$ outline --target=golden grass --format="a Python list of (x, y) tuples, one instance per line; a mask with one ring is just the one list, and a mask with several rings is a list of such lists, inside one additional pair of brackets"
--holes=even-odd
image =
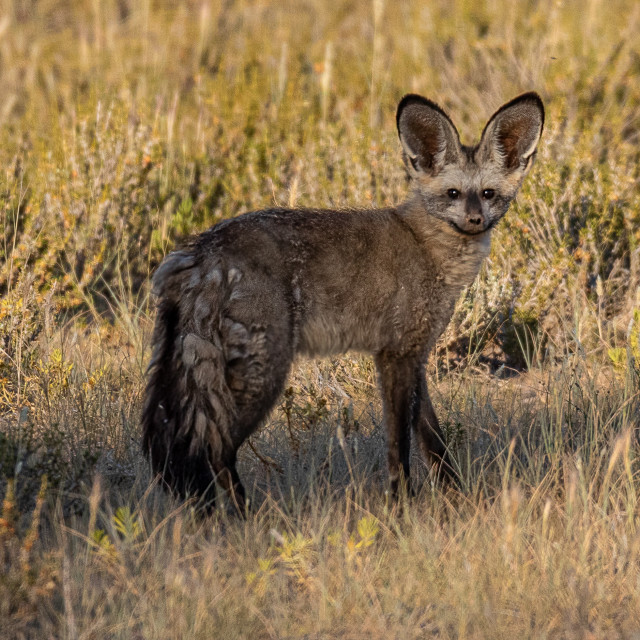
[[(334, 414), (311, 430), (298, 430), (295, 447), (280, 413), (263, 436), (260, 450), (282, 466), (281, 471), (244, 450), (242, 465), (254, 503), (246, 521), (220, 513), (200, 521), (188, 504), (178, 505), (151, 484), (143, 470), (137, 473), (131, 488), (116, 487), (108, 473), (85, 491), (83, 515), (72, 518), (52, 513), (52, 529), (37, 541), (32, 524), (23, 535), (14, 530), (15, 500), (10, 493), (5, 499), (1, 534), (7, 572), (3, 580), (7, 632), (27, 632), (32, 623), (40, 634), (64, 632), (73, 637), (171, 638), (324, 637), (506, 638), (518, 634), (528, 638), (631, 638), (640, 626), (637, 450), (634, 437), (636, 393), (626, 398), (621, 379), (596, 389), (607, 397), (594, 407), (590, 375), (573, 359), (570, 372), (558, 372), (544, 385), (533, 379), (529, 389), (507, 383), (499, 392), (477, 384), (474, 376), (462, 383), (463, 394), (475, 398), (470, 409), (459, 393), (456, 409), (471, 427), (457, 451), (468, 485), (464, 492), (444, 492), (426, 480), (417, 498), (404, 503), (402, 513), (385, 499), (380, 427), (374, 422), (347, 433), (342, 444), (333, 435)], [(496, 424), (487, 429), (489, 411)], [(425, 473), (416, 458), (414, 471)]]
[[(638, 453), (640, 326), (640, 189), (640, 11), (633, 0), (543, 2), (309, 2), (241, 0), (214, 2), (2, 0), (0, 6), (0, 199), (3, 226), (0, 244), (0, 490), (4, 498), (0, 523), (0, 638), (137, 638), (640, 638), (640, 563)], [(442, 491), (416, 455), (412, 465), (423, 489), (400, 511), (386, 500), (385, 446), (373, 364), (360, 355), (299, 365), (270, 423), (241, 450), (240, 469), (254, 507), (245, 521), (220, 513), (199, 520), (190, 504), (178, 504), (156, 487), (138, 447), (138, 422), (153, 311), (148, 289), (149, 274), (179, 237), (246, 210), (272, 205), (377, 206), (399, 201), (406, 191), (393, 119), (398, 98), (408, 91), (422, 92), (448, 109), (467, 143), (476, 138), (493, 109), (525, 89), (540, 91), (548, 111), (538, 162), (496, 236), (492, 255), (476, 283), (463, 297), (430, 365), (431, 389), (462, 476), (463, 491)]]

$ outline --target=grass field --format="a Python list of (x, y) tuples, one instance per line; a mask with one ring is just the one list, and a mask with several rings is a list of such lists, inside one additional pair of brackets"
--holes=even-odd
[[(640, 6), (633, 0), (363, 2), (307, 0), (162, 0), (0, 0), (0, 497), (0, 638), (15, 638), (425, 638), (640, 639)], [(467, 144), (477, 139), (486, 120), (499, 105), (526, 90), (539, 91), (548, 117), (536, 165), (495, 236), (492, 253), (475, 284), (465, 293), (429, 365), (432, 393), (463, 481), (460, 492), (434, 484), (417, 452), (412, 462), (422, 489), (400, 509), (387, 500), (384, 430), (372, 361), (356, 354), (326, 361), (300, 362), (269, 424), (241, 449), (239, 466), (254, 508), (245, 521), (220, 512), (207, 519), (161, 492), (140, 452), (138, 423), (154, 312), (149, 275), (180, 238), (247, 210), (273, 205), (380, 206), (400, 201), (407, 191), (394, 122), (396, 102), (408, 91), (424, 94), (447, 108)]]

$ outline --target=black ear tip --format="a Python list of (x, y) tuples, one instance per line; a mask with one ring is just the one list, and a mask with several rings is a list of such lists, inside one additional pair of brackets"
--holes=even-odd
[(410, 105), (429, 106), (431, 105), (431, 101), (417, 94), (410, 93), (403, 96), (398, 105), (396, 113), (396, 123), (399, 127), (400, 118), (404, 110)]
[(506, 111), (524, 104), (534, 108), (537, 111), (540, 118), (541, 132), (544, 127), (545, 115), (544, 105), (542, 100), (538, 93), (532, 91), (524, 93), (516, 97), (502, 106), (492, 115), (483, 132), (483, 136), (493, 121)]
[(531, 91), (522, 94), (518, 96), (505, 105), (503, 108), (507, 107), (512, 106), (519, 103), (529, 103), (536, 106), (539, 111), (541, 115), (542, 123), (544, 126), (545, 112), (544, 104), (540, 96), (537, 92)]
[(540, 96), (537, 92), (531, 91), (532, 92), (527, 92), (520, 95), (514, 100), (521, 100), (530, 102), (534, 103), (544, 112), (544, 104)]
[(396, 113), (396, 123), (399, 129), (401, 115), (407, 107), (412, 106), (425, 107), (433, 110), (439, 113), (443, 116), (450, 122), (450, 118), (442, 108), (436, 103), (424, 97), (417, 94), (409, 93), (404, 96), (399, 102)]

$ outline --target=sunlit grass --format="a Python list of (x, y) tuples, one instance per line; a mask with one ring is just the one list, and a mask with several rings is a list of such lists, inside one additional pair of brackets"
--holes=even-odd
[[(528, 637), (632, 637), (640, 624), (637, 452), (634, 433), (638, 410), (636, 391), (627, 396), (623, 385), (602, 385), (603, 402), (592, 406), (589, 374), (574, 376), (570, 385), (559, 371), (540, 385), (536, 371), (523, 384), (530, 384), (524, 403), (521, 385), (504, 385), (500, 394), (480, 390), (472, 379), (462, 382), (462, 393), (474, 396), (473, 408), (462, 397), (445, 417), (463, 415), (474, 428), (456, 450), (468, 488), (463, 492), (441, 490), (426, 479), (417, 497), (399, 506), (388, 502), (376, 460), (383, 462), (378, 424), (369, 424), (347, 434), (343, 445), (326, 433), (332, 419), (316, 425), (315, 432), (298, 430), (296, 447), (279, 418), (267, 429), (260, 449), (284, 470), (245, 451), (243, 469), (253, 503), (246, 521), (221, 512), (202, 521), (188, 504), (176, 504), (140, 474), (129, 488), (107, 487), (108, 475), (86, 490), (82, 518), (53, 517), (53, 531), (33, 542), (33, 525), (24, 536), (11, 529), (16, 505), (11, 493), (5, 501), (3, 544), (14, 553), (9, 577), (24, 585), (13, 598), (22, 607), (14, 610), (16, 628), (36, 616), (45, 629), (59, 624), (81, 636), (208, 637), (213, 628), (220, 637), (355, 637), (363, 631), (376, 637), (506, 637), (518, 633)], [(29, 575), (16, 558), (29, 558)], [(51, 622), (57, 594), (64, 598)], [(485, 418), (489, 409), (495, 418), (489, 430)]]

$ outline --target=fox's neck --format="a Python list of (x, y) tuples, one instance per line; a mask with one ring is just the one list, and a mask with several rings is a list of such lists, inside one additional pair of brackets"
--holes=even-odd
[(491, 229), (477, 236), (465, 235), (455, 230), (446, 222), (428, 213), (420, 202), (411, 199), (398, 207), (397, 213), (409, 226), (414, 234), (434, 263), (439, 276), (450, 286), (459, 290), (471, 284), (479, 272), (483, 259), (489, 255), (491, 235)]

